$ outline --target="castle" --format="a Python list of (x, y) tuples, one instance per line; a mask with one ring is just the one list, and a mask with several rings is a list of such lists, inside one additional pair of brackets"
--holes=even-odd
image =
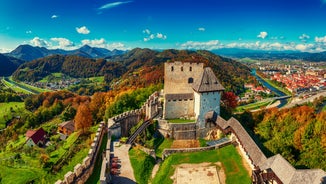
[(176, 61), (174, 62), (166, 62), (164, 66), (164, 96), (163, 119), (167, 120), (180, 118), (191, 119), (195, 119), (198, 128), (207, 128), (209, 122), (214, 122), (220, 113), (220, 105), (221, 93), (225, 89), (218, 80), (211, 68), (205, 67), (203, 63), (193, 63)]

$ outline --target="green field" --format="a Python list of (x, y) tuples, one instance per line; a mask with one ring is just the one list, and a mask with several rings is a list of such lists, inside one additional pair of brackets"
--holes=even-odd
[(33, 94), (33, 92), (29, 90), (28, 90), (16, 85), (16, 84), (10, 82), (10, 81), (3, 79), (1, 79), (1, 82), (7, 87), (11, 89), (17, 93), (29, 94)]
[(238, 106), (235, 110), (235, 112), (243, 112), (247, 110), (255, 110), (266, 106), (273, 103), (275, 101), (273, 100), (269, 100), (265, 101), (260, 101), (253, 103), (241, 106)]
[(193, 123), (196, 121), (194, 120), (180, 119), (168, 119), (167, 121), (171, 123)]
[(51, 90), (40, 88), (21, 82), (18, 82), (13, 80), (12, 77), (9, 77), (8, 80), (9, 82), (18, 86), (27, 90), (31, 91), (33, 93), (39, 93), (51, 91)]
[(221, 162), (223, 168), (226, 175), (226, 183), (229, 184), (242, 183), (240, 184), (252, 183), (248, 172), (243, 165), (242, 159), (233, 145), (229, 145), (220, 149), (193, 153), (178, 153), (170, 155), (169, 157), (162, 162), (160, 167), (155, 177), (152, 182), (154, 184), (162, 183), (167, 184), (172, 184), (173, 182), (170, 177), (173, 175), (177, 165), (184, 163), (199, 163), (208, 162), (212, 163)]
[(104, 81), (104, 76), (101, 76), (97, 77), (92, 77), (88, 79), (91, 80), (93, 82), (99, 83), (103, 83)]
[(24, 102), (10, 102), (6, 103), (0, 103), (0, 129), (6, 128), (5, 127), (6, 120), (8, 120), (12, 118), (13, 116), (18, 115), (16, 116), (20, 115), (21, 112), (25, 111), (24, 104)]

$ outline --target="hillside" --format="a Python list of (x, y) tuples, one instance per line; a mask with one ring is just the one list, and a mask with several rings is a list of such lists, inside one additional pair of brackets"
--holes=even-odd
[(23, 63), (24, 61), (11, 57), (6, 56), (2, 54), (0, 54), (0, 76), (10, 76), (19, 66), (19, 65)]
[(254, 80), (250, 75), (250, 69), (247, 67), (233, 60), (219, 56), (207, 51), (170, 50), (165, 50), (161, 52), (148, 49), (144, 49), (136, 48), (124, 54), (107, 57), (106, 60), (102, 59), (95, 60), (76, 56), (61, 56), (59, 55), (51, 56), (29, 62), (22, 65), (13, 73), (13, 78), (17, 80), (34, 82), (40, 80), (50, 74), (56, 72), (60, 72), (72, 77), (79, 78), (99, 76), (105, 76), (105, 81), (109, 82), (113, 80), (119, 82), (111, 87), (118, 88), (122, 86), (147, 86), (151, 84), (163, 83), (163, 75), (164, 71), (163, 66), (164, 62), (169, 61), (198, 62), (204, 62), (206, 66), (210, 66), (214, 71), (226, 89), (239, 93), (243, 92), (243, 85), (245, 81)]
[(95, 60), (95, 59), (84, 58), (79, 56), (73, 56), (53, 55), (22, 64), (13, 74), (13, 78), (16, 80), (34, 82), (40, 80), (50, 74), (57, 72), (65, 74), (72, 77), (79, 78), (91, 77), (98, 76), (102, 76), (108, 74), (110, 79), (112, 79), (121, 76), (125, 71), (125, 67), (119, 63), (115, 62), (107, 62), (102, 59)]
[(59, 54), (60, 55), (69, 55), (80, 56), (88, 58), (102, 58), (114, 55), (122, 54), (126, 51), (117, 50), (114, 50), (110, 51), (110, 50), (103, 48), (89, 47), (91, 46), (86, 45), (74, 50), (52, 49), (48, 49), (44, 47), (36, 47), (29, 45), (19, 45), (18, 47), (6, 55), (26, 61), (30, 61), (48, 56), (53, 55)]

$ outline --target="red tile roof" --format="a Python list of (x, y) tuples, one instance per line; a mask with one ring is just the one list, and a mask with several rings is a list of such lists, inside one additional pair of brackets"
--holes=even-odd
[(41, 141), (44, 141), (45, 140), (44, 136), (45, 138), (46, 132), (41, 128), (39, 128), (39, 129), (35, 131), (36, 130), (28, 130), (26, 133), (26, 137), (31, 138), (35, 144), (37, 144)]

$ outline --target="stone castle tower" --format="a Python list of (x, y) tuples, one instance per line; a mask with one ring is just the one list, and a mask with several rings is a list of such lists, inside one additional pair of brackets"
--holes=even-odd
[(164, 72), (164, 106), (163, 119), (173, 119), (183, 117), (196, 119), (199, 128), (205, 128), (205, 123), (207, 118), (217, 117), (220, 113), (220, 103), (221, 93), (224, 89), (209, 66), (205, 68), (203, 63), (194, 63), (175, 61), (177, 62), (169, 62), (165, 63)]

